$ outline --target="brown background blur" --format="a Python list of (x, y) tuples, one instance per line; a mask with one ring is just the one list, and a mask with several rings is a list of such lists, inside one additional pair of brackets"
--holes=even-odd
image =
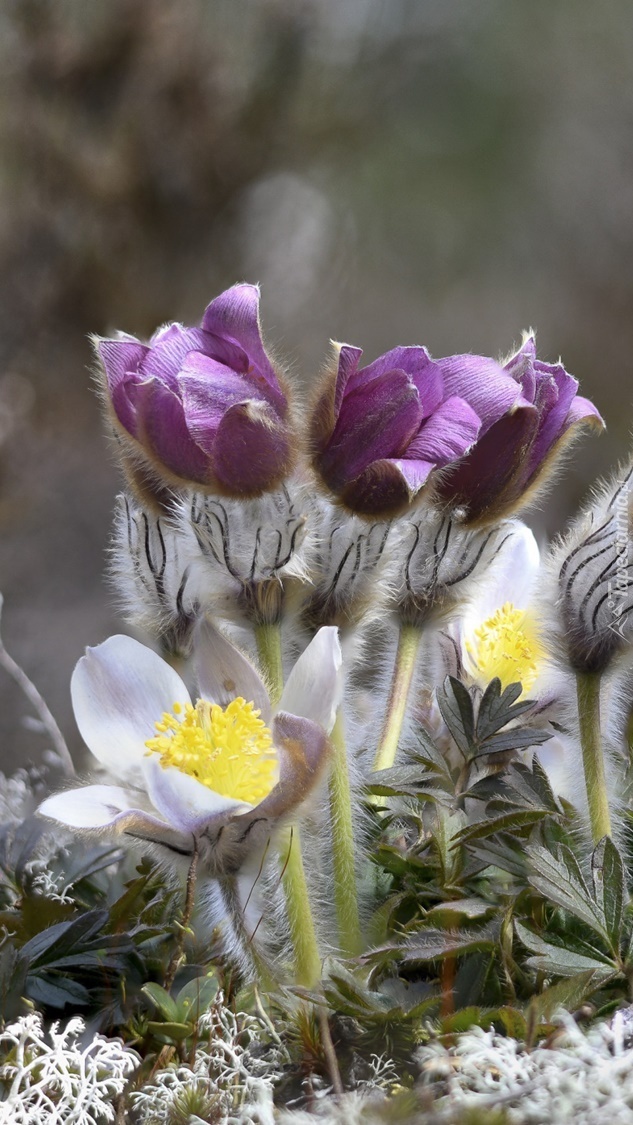
[[(551, 535), (567, 518), (591, 481), (626, 452), (630, 424), (633, 278), (633, 17), (627, 0), (271, 0), (1, 0), (0, 19), (0, 587), (5, 594), (4, 640), (43, 691), (76, 751), (80, 747), (69, 707), (68, 676), (85, 643), (97, 643), (120, 625), (103, 573), (111, 509), (118, 482), (90, 384), (88, 335), (119, 328), (145, 336), (166, 319), (197, 323), (208, 300), (236, 280), (261, 281), (266, 334), (309, 379), (319, 369), (330, 337), (362, 345), (369, 360), (396, 343), (424, 343), (438, 356), (460, 351), (506, 354), (527, 326), (538, 328), (541, 358), (562, 358), (606, 416), (608, 437), (587, 439), (535, 525)], [(0, 671), (0, 763), (8, 770), (40, 755), (44, 739), (24, 726), (25, 703)]]

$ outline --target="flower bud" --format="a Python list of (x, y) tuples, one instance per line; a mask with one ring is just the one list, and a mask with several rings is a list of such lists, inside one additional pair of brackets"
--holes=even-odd
[(552, 554), (551, 564), (558, 588), (559, 641), (575, 672), (602, 674), (616, 657), (630, 646), (633, 632), (633, 462), (625, 471), (614, 479), (575, 522), (568, 534)]
[(400, 347), (389, 351), (365, 368), (358, 368), (362, 350), (345, 345), (336, 345), (336, 369), (328, 373), (311, 420), (310, 433), (314, 469), (325, 484), (349, 510), (363, 515), (388, 518), (406, 510), (428, 482), (438, 483), (438, 470), (445, 470), (467, 455), (479, 437), (523, 402), (520, 382), (493, 360), (478, 356), (459, 355), (433, 361), (424, 347)]
[(303, 574), (303, 548), (306, 522), (300, 497), (294, 484), (290, 483), (260, 498), (246, 501), (232, 501), (197, 493), (189, 500), (180, 500), (178, 507), (178, 521), (184, 535), (194, 533), (197, 543), (200, 559), (198, 582), (205, 593), (205, 599), (221, 617), (243, 616), (255, 625), (279, 623), (283, 602), (285, 578)]
[(123, 603), (126, 619), (156, 638), (166, 654), (187, 657), (191, 651), (193, 632), (199, 612), (199, 603), (193, 587), (190, 558), (196, 543), (189, 546), (170, 521), (167, 511), (160, 516), (144, 509), (124, 494), (117, 496), (112, 549), (112, 576)]
[(263, 346), (259, 322), (259, 292), (256, 286), (240, 284), (224, 292), (207, 306), (200, 328), (187, 328), (175, 323), (159, 329), (146, 345), (129, 335), (96, 340), (97, 353), (102, 363), (105, 399), (126, 451), (167, 484), (204, 487), (226, 496), (245, 497), (258, 496), (283, 481), (293, 462), (292, 437), (288, 421), (288, 403), (282, 384)]
[(514, 533), (513, 521), (488, 529), (470, 529), (446, 515), (429, 508), (411, 520), (403, 522), (398, 552), (401, 560), (400, 583), (396, 598), (400, 617), (405, 624), (421, 626), (436, 610), (444, 611), (451, 609), (471, 595), (473, 585), (485, 575), (490, 565)]
[[(478, 440), (461, 463), (439, 480), (437, 491), (438, 499), (461, 511), (466, 522), (470, 524), (497, 522), (522, 507), (532, 498), (535, 489), (546, 482), (558, 457), (583, 423), (602, 430), (604, 423), (593, 403), (577, 394), (578, 383), (561, 364), (551, 365), (537, 360), (534, 335), (526, 336), (520, 350), (505, 364), (504, 371), (514, 382), (519, 395), (501, 417), (485, 419)], [(491, 363), (483, 357), (453, 357), (470, 360), (471, 376), (476, 377), (477, 366)], [(464, 388), (464, 374), (455, 370), (456, 387)]]
[(342, 511), (320, 496), (310, 517), (314, 532), (309, 559), (309, 584), (304, 584), (307, 594), (302, 613), (303, 620), (312, 632), (324, 625), (335, 625), (342, 629), (355, 625), (371, 610), (375, 611), (385, 598), (385, 578), (389, 570), (389, 553), (386, 549), (392, 530), (391, 523), (377, 520), (372, 522)]

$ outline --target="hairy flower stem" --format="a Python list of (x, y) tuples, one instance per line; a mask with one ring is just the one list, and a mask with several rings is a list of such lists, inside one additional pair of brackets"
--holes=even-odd
[[(295, 957), (295, 970), (297, 983), (311, 988), (321, 977), (321, 963), (303, 862), (299, 827), (295, 824), (290, 827), (286, 835), (287, 847), (282, 844), (281, 851), (283, 859), (282, 874), (290, 931)], [(267, 679), (272, 703), (278, 703), (283, 690), (283, 672), (280, 625), (262, 624), (255, 627), (255, 634), (262, 671)]]
[(194, 906), (198, 857), (198, 848), (194, 837), (194, 843), (191, 861), (187, 877), (185, 899), (182, 921), (179, 925), (179, 930), (177, 944), (166, 973), (163, 986), (166, 991), (170, 990), (174, 982), (178, 970), (184, 959), (184, 947), (185, 937), (190, 924)]
[(269, 688), (271, 701), (274, 706), (278, 703), (282, 693), (284, 677), (283, 670), (281, 639), (281, 632), (279, 624), (258, 624), (254, 628), (255, 637), (260, 665), (266, 679)]
[(295, 955), (295, 977), (298, 984), (308, 988), (314, 987), (321, 977), (321, 959), (318, 947), (302, 857), (300, 836), (297, 824), (291, 827), (286, 835), (287, 847), (282, 873), (285, 892), (290, 933)]
[(611, 836), (611, 822), (606, 783), (605, 767), (600, 726), (600, 694), (601, 678), (600, 673), (578, 672), (576, 676), (577, 682), (577, 696), (581, 745), (592, 837), (595, 845), (606, 835)]
[(357, 956), (362, 947), (358, 909), (354, 840), (349, 771), (342, 708), (339, 708), (331, 735), (333, 754), (329, 785), (334, 883), (334, 894), (338, 925), (340, 951), (347, 956)]
[(399, 743), (412, 681), (421, 640), (421, 630), (418, 626), (402, 624), (400, 633), (386, 716), (374, 762), (374, 770), (377, 771), (393, 767)]

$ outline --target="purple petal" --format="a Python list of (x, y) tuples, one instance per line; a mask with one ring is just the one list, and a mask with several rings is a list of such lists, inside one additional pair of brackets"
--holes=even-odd
[(270, 405), (261, 401), (249, 401), (234, 405), (225, 412), (218, 428), (214, 448), (213, 459), (216, 476), (229, 494), (236, 496), (256, 496), (271, 488), (286, 476), (291, 466), (292, 456), (288, 432)]
[(142, 379), (137, 373), (128, 373), (111, 389), (110, 394), (113, 408), (118, 421), (131, 436), (138, 439), (139, 430), (136, 405), (137, 397), (137, 388)]
[(565, 423), (565, 429), (579, 422), (585, 422), (596, 425), (598, 429), (604, 429), (605, 425), (603, 418), (595, 406), (591, 401), (584, 397), (577, 395), (571, 405), (570, 410)]
[(536, 390), (536, 378), (534, 364), (536, 357), (536, 346), (534, 336), (530, 335), (525, 340), (518, 352), (505, 363), (504, 370), (509, 374), (521, 385), (523, 397), (530, 403), (534, 402)]
[(242, 348), (248, 357), (250, 364), (255, 370), (252, 374), (259, 375), (273, 394), (279, 409), (285, 409), (285, 399), (274, 370), (269, 360), (263, 345), (259, 320), (259, 290), (257, 286), (246, 284), (238, 284), (225, 291), (208, 305), (203, 318), (202, 326), (205, 331)]
[(453, 505), (465, 508), (470, 521), (501, 518), (518, 498), (522, 490), (521, 482), (531, 447), (535, 439), (539, 422), (538, 410), (533, 406), (528, 405), (517, 408), (498, 420), (484, 436), (479, 438), (471, 452), (437, 484), (439, 497)]
[(136, 340), (108, 339), (99, 339), (96, 346), (104, 367), (110, 394), (127, 374), (136, 372), (150, 349)]
[(328, 758), (330, 743), (322, 727), (311, 720), (279, 711), (274, 720), (272, 732), (275, 745), (278, 749), (280, 762), (280, 780), (273, 790), (256, 808), (257, 815), (276, 818), (291, 811), (305, 799), (319, 780)]
[(403, 456), (409, 443), (417, 431), (422, 420), (422, 411), (417, 390), (405, 372), (391, 371), (345, 395), (333, 434), (318, 460), (319, 470), (328, 484), (335, 492), (360, 475), (373, 461)]
[(172, 324), (162, 329), (151, 338), (149, 351), (140, 367), (141, 373), (146, 377), (154, 377), (165, 382), (168, 387), (175, 390), (176, 384), (176, 377), (181, 369), (184, 359), (190, 352), (205, 351), (208, 344), (207, 334), (200, 329), (186, 328), (179, 324)]
[(259, 711), (264, 722), (269, 725), (271, 718), (271, 706), (266, 688), (254, 666), (216, 627), (209, 619), (204, 619), (197, 631), (195, 649), (195, 665), (200, 693), (203, 698), (225, 707), (234, 699), (239, 696), (254, 704)]
[(187, 428), (192, 439), (209, 455), (213, 452), (217, 431), (227, 410), (239, 403), (243, 403), (255, 397), (246, 379), (213, 360), (195, 353), (187, 358), (185, 370), (177, 378), (177, 392), (182, 402)]
[(178, 396), (158, 379), (149, 379), (141, 384), (137, 384), (132, 388), (137, 417), (137, 438), (159, 463), (179, 478), (189, 482), (208, 484), (213, 483), (213, 473), (210, 458), (193, 440), (187, 427), (182, 403)]
[(418, 491), (434, 466), (418, 461), (411, 461), (385, 458), (374, 462), (354, 480), (341, 490), (341, 499), (353, 511), (363, 515), (385, 518), (390, 518), (406, 510), (412, 498), (413, 491)]
[(463, 456), (477, 439), (481, 426), (480, 418), (465, 400), (454, 396), (445, 401), (423, 425), (407, 449), (407, 458), (435, 463), (439, 466), (445, 465)]
[(406, 459), (387, 461), (380, 464), (389, 464), (396, 467), (404, 480), (408, 491), (408, 500), (413, 499), (427, 481), (430, 474), (437, 466), (434, 461), (426, 461), (422, 459)]
[(333, 425), (338, 418), (343, 400), (348, 384), (357, 372), (358, 364), (363, 353), (361, 348), (341, 344), (339, 353), (336, 380), (335, 385)]
[(515, 405), (520, 405), (521, 395), (521, 386), (493, 360), (487, 357), (466, 354), (449, 357), (437, 360), (443, 377), (446, 397), (458, 396), (468, 402), (482, 421), (482, 434)]

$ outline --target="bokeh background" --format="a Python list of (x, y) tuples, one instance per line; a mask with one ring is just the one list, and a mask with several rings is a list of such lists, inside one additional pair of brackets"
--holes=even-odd
[[(505, 355), (527, 326), (537, 327), (541, 358), (563, 358), (606, 417), (609, 435), (585, 440), (534, 525), (551, 535), (565, 522), (595, 477), (625, 454), (629, 438), (633, 326), (633, 22), (627, 0), (270, 0), (0, 0), (0, 587), (5, 595), (4, 640), (42, 690), (74, 749), (79, 749), (67, 692), (70, 672), (85, 643), (96, 643), (121, 625), (104, 574), (111, 508), (119, 482), (91, 387), (89, 334), (120, 328), (144, 336), (168, 318), (196, 323), (210, 298), (238, 279), (262, 282), (264, 329), (307, 380), (316, 376), (331, 337), (362, 345), (369, 359), (397, 343), (425, 343), (436, 356), (465, 351)], [(0, 763), (8, 770), (40, 756), (44, 739), (24, 724), (25, 704), (14, 685), (0, 671)]]

